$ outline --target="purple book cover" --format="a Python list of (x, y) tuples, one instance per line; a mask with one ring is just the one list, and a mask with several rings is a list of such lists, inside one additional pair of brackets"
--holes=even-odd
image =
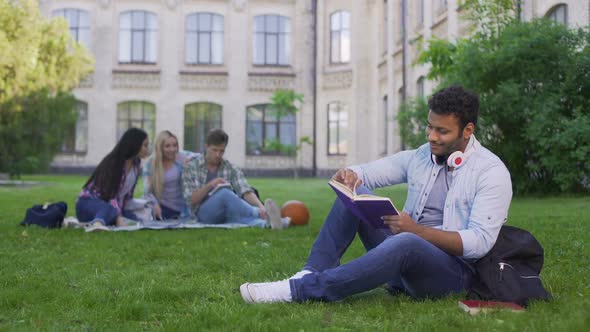
[(371, 199), (355, 200), (344, 193), (337, 187), (330, 183), (329, 184), (336, 193), (339, 198), (354, 215), (365, 222), (370, 224), (373, 227), (379, 229), (384, 229), (389, 227), (383, 223), (382, 216), (387, 215), (398, 215), (398, 212), (391, 201), (382, 197), (375, 196), (375, 199)]

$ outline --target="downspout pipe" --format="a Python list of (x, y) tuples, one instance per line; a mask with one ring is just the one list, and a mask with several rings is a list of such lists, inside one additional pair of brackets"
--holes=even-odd
[(313, 126), (312, 149), (313, 150), (312, 157), (312, 176), (315, 177), (317, 176), (317, 72), (318, 40), (317, 42), (318, 36), (317, 30), (318, 20), (318, 12), (317, 8), (318, 4), (317, 0), (312, 0), (313, 31), (313, 51), (312, 74), (312, 83), (313, 105)]

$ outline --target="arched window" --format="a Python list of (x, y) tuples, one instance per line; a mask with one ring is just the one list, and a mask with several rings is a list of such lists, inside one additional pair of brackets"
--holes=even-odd
[(56, 10), (52, 13), (54, 17), (64, 17), (68, 23), (69, 30), (70, 34), (74, 40), (83, 45), (88, 49), (90, 45), (90, 24), (89, 15), (87, 11), (79, 9), (68, 8), (64, 9)]
[(278, 116), (277, 112), (268, 104), (260, 104), (247, 107), (246, 113), (246, 153), (249, 155), (259, 155), (264, 154), (279, 155), (289, 155), (295, 152), (296, 140), (296, 120), (294, 114), (289, 114)]
[(565, 4), (560, 4), (551, 8), (546, 15), (546, 17), (553, 21), (567, 25), (567, 5)]
[(261, 15), (255, 17), (254, 40), (254, 65), (289, 65), (291, 48), (290, 43), (290, 32), (291, 34), (290, 20), (288, 17), (276, 15)]
[(341, 102), (333, 102), (328, 104), (327, 112), (328, 118), (328, 155), (347, 155), (347, 142), (348, 120), (348, 111)]
[(333, 13), (330, 17), (330, 63), (348, 63), (350, 60), (351, 47), (350, 42), (350, 13), (342, 10)]
[(187, 64), (223, 64), (223, 46), (224, 24), (224, 18), (222, 15), (210, 13), (195, 13), (187, 16), (186, 22), (185, 41), (185, 60)]
[(84, 154), (87, 152), (88, 136), (88, 103), (81, 101), (76, 101), (74, 108), (77, 113), (78, 117), (75, 125), (68, 129), (65, 134), (65, 138), (61, 148), (61, 152), (67, 154)]
[(153, 13), (139, 10), (137, 11), (127, 11), (120, 14), (119, 47), (119, 63), (148, 64), (155, 64), (157, 60), (157, 35), (158, 29), (157, 16)]
[(117, 107), (117, 140), (121, 137), (126, 130), (132, 127), (144, 129), (152, 141), (155, 137), (155, 105), (151, 103), (142, 101), (129, 101), (125, 102), (119, 103)]
[(184, 112), (184, 149), (187, 150), (197, 152), (204, 152), (207, 135), (211, 129), (222, 128), (222, 106), (217, 104), (205, 102), (186, 104)]

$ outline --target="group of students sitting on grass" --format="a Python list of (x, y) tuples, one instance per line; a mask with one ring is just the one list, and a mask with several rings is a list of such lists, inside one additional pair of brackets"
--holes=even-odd
[[(149, 142), (147, 133), (141, 129), (131, 128), (125, 132), (111, 152), (101, 161), (83, 187), (76, 202), (76, 214), (79, 221), (87, 224), (87, 231), (108, 230), (109, 226), (126, 226), (129, 220), (146, 222), (132, 210), (126, 208), (133, 198), (136, 185), (141, 175), (144, 181), (144, 197), (150, 204), (153, 213), (147, 219), (163, 220), (185, 218), (195, 219), (199, 222), (208, 224), (235, 223), (258, 227), (269, 227), (275, 229), (281, 229), (289, 225), (289, 219), (281, 219), (278, 207), (272, 199), (267, 199), (263, 205), (254, 188), (249, 185), (243, 173), (231, 163), (223, 157), (229, 138), (222, 129), (214, 129), (207, 135), (204, 154), (179, 150), (177, 137), (169, 131), (163, 131), (157, 136), (151, 157), (148, 150)], [(141, 160), (148, 158), (142, 165)]]

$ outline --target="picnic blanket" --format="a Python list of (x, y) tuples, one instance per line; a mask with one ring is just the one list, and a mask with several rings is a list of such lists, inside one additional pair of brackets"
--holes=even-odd
[(157, 221), (136, 222), (136, 224), (117, 227), (109, 227), (109, 231), (134, 231), (148, 229), (154, 230), (173, 229), (187, 229), (210, 228), (217, 228), (230, 229), (248, 227), (248, 225), (235, 223), (211, 224), (207, 224), (198, 222), (194, 219), (173, 219), (175, 220)]

